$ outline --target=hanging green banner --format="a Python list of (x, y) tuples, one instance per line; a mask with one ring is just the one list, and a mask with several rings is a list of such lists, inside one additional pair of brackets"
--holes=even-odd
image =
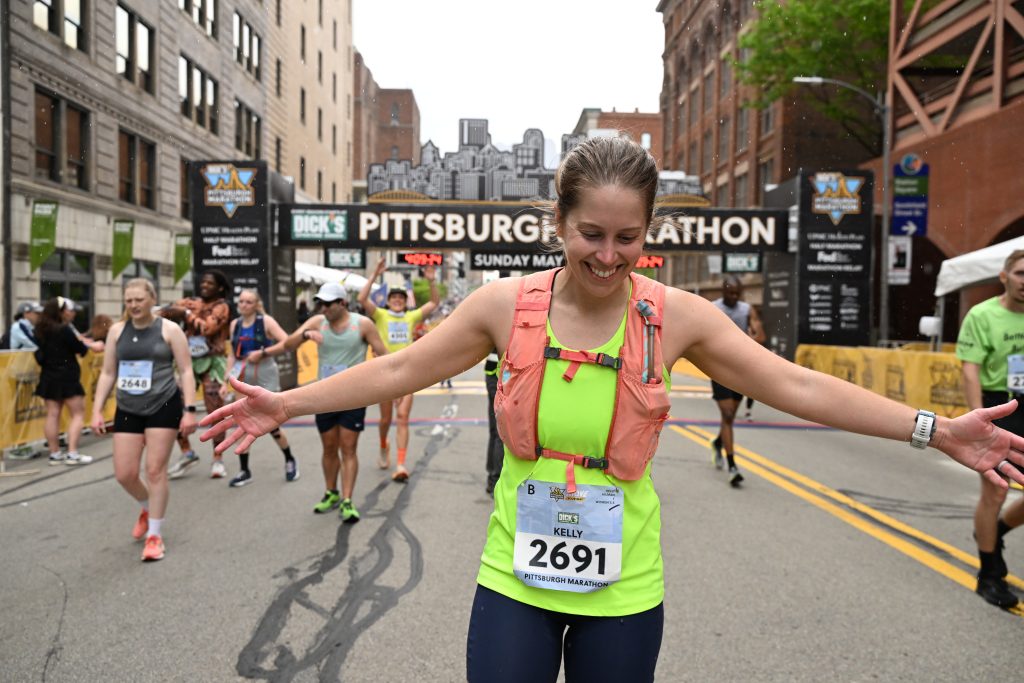
[(55, 250), (55, 242), (58, 206), (58, 202), (37, 200), (33, 202), (30, 236), (30, 271), (34, 272)]
[(174, 277), (174, 283), (177, 284), (182, 278), (192, 268), (192, 252), (191, 235), (187, 234), (177, 234), (175, 238)]
[(114, 220), (113, 227), (112, 270), (112, 277), (117, 278), (133, 260), (133, 246), (134, 220)]

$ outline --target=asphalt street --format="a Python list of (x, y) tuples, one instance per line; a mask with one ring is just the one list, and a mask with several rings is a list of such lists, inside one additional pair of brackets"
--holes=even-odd
[[(355, 499), (362, 522), (343, 526), (337, 516), (311, 513), (323, 490), (319, 440), (310, 418), (285, 426), (302, 471), (298, 482), (285, 483), (280, 452), (267, 437), (253, 447), (253, 484), (237, 490), (209, 477), (210, 446), (199, 446), (202, 463), (172, 485), (164, 533), (168, 554), (162, 562), (143, 564), (130, 532), (139, 508), (112, 478), (110, 438), (87, 438), (83, 450), (97, 459), (87, 468), (51, 467), (39, 459), (7, 464), (10, 472), (37, 470), (32, 476), (0, 478), (0, 681), (463, 681), (465, 640), (478, 563), (492, 502), (485, 492), (486, 396), (481, 368), (455, 378), (454, 390), (433, 388), (416, 396), (410, 455), (412, 478), (402, 486), (377, 468), (376, 407), (360, 443), (360, 470)], [(707, 441), (717, 432), (717, 410), (704, 383), (678, 373), (674, 378), (672, 422), (663, 435), (652, 473), (662, 501), (666, 625), (657, 676), (659, 681), (912, 681), (1018, 680), (1022, 658), (1024, 611), (1008, 612), (989, 606), (973, 593), (975, 565), (971, 528), (978, 478), (933, 450), (922, 453), (901, 444), (823, 429), (757, 404), (750, 420), (738, 419), (738, 461), (747, 481), (737, 490), (712, 466)], [(1006, 558), (1012, 571), (1024, 575), (1024, 530), (1007, 536)], [(1011, 575), (1012, 585), (1024, 596), (1024, 581)]]

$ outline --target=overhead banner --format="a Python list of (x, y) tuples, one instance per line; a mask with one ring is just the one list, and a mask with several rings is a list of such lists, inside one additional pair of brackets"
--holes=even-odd
[(112, 266), (112, 277), (117, 278), (133, 260), (133, 240), (135, 224), (133, 220), (113, 220)]
[[(303, 205), (281, 205), (278, 217), (278, 241), (280, 245), (296, 247), (319, 246), (350, 246), (384, 248), (463, 249), (509, 252), (537, 251), (542, 237), (542, 212), (531, 205), (439, 203), (435, 205), (421, 204), (320, 205), (314, 208)], [(658, 213), (662, 224), (647, 238), (646, 247), (652, 251), (783, 251), (787, 250), (788, 216), (785, 211), (688, 208)]]
[(53, 201), (34, 200), (33, 205), (30, 232), (30, 272), (34, 272), (55, 251), (55, 243), (58, 203)]
[(469, 270), (502, 270), (539, 271), (561, 266), (564, 262), (564, 255), (560, 252), (508, 253), (510, 252), (472, 250), (470, 256)]

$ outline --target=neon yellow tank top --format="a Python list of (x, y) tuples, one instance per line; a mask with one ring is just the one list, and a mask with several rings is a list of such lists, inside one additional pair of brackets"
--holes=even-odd
[[(522, 583), (513, 575), (513, 553), (516, 524), (518, 486), (528, 478), (565, 484), (566, 465), (563, 461), (544, 458), (532, 461), (514, 457), (506, 448), (501, 476), (494, 490), (495, 507), (489, 521), (487, 538), (478, 575), (478, 584), (518, 601), (552, 611), (590, 616), (623, 616), (652, 609), (664, 600), (663, 564), (660, 544), (660, 502), (650, 477), (650, 464), (643, 477), (635, 481), (620, 480), (601, 471), (575, 467), (577, 485), (613, 485), (622, 489), (624, 498), (622, 563), (621, 580), (593, 593), (578, 593), (531, 587)], [(550, 449), (571, 453), (584, 453), (603, 457), (614, 406), (616, 374), (608, 368), (586, 363), (581, 365), (571, 383), (561, 379), (569, 361), (548, 359), (539, 402), (538, 427), (540, 442)], [(617, 355), (625, 339), (625, 314), (617, 331), (607, 343), (589, 351)], [(548, 321), (547, 330), (552, 346), (565, 348), (556, 338)], [(663, 370), (667, 391), (671, 377)]]
[(374, 312), (372, 318), (389, 353), (393, 353), (411, 344), (413, 340), (413, 331), (416, 325), (423, 320), (422, 308), (418, 308), (401, 314), (396, 314), (386, 308), (378, 307)]

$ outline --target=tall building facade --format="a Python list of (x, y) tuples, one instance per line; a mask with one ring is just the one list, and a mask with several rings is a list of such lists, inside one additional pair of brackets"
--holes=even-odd
[[(745, 106), (750, 93), (736, 81), (734, 63), (747, 57), (738, 46), (738, 38), (756, 18), (756, 0), (661, 0), (657, 7), (665, 26), (664, 75), (661, 96), (661, 113), (663, 124), (663, 167), (700, 177), (703, 192), (713, 206), (747, 208), (760, 206), (766, 189), (794, 175), (799, 168), (831, 168), (855, 165), (873, 156), (842, 130), (796, 96), (776, 101), (759, 111)], [(680, 262), (673, 269), (681, 286), (706, 291), (720, 287), (721, 278), (708, 272), (706, 255), (675, 256)]]
[(254, 10), (269, 12), (268, 22), (274, 63), (267, 67), (273, 72), (267, 83), (267, 105), (270, 116), (270, 150), (266, 156), (272, 168), (294, 180), (297, 202), (351, 202), (355, 150), (353, 134), (355, 111), (354, 90), (356, 54), (352, 45), (352, 0), (306, 0), (302, 1), (272, 0), (257, 2), (249, 1)]
[(417, 167), (421, 162), (420, 125), (420, 114), (413, 91), (409, 89), (384, 89), (379, 86), (360, 53), (355, 51), (353, 144), (355, 148), (353, 181), (356, 189), (356, 200), (365, 199), (368, 173), (371, 165), (404, 160)]
[(663, 149), (663, 124), (661, 112), (641, 113), (637, 108), (632, 112), (619, 112), (614, 108), (609, 112), (594, 108), (586, 108), (582, 112), (571, 136), (586, 136), (591, 130), (607, 130), (624, 132), (650, 152), (658, 163), (659, 172), (664, 168), (662, 161)]
[[(174, 282), (174, 236), (191, 231), (185, 169), (187, 161), (205, 158), (264, 158), (263, 128), (266, 117), (264, 39), (268, 34), (266, 10), (250, 0), (179, 0), (175, 3), (134, 0), (75, 2), (68, 0), (14, 0), (5, 4), (10, 30), (8, 81), (10, 85), (10, 211), (11, 241), (5, 255), (11, 301), (67, 296), (82, 306), (76, 323), (82, 328), (94, 312), (120, 313), (122, 280), (138, 275), (152, 278), (163, 301), (179, 297), (188, 278)], [(56, 202), (55, 250), (34, 271), (29, 264), (34, 207), (44, 202)], [(132, 263), (115, 278), (112, 273), (113, 222), (134, 221)]]

